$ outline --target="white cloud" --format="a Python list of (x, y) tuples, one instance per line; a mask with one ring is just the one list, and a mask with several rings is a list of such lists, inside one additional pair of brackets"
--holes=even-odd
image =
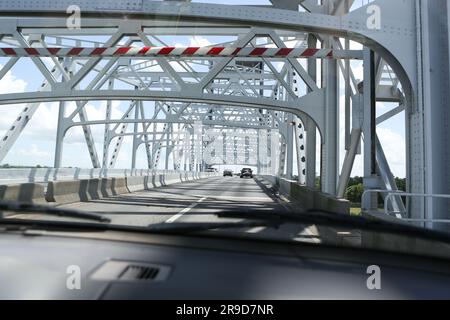
[(179, 62), (175, 61), (170, 61), (169, 63), (172, 68), (177, 72), (186, 72), (186, 70)]
[(384, 128), (377, 128), (377, 133), (381, 144), (384, 150), (388, 163), (390, 164), (391, 170), (395, 176), (404, 177), (406, 176), (406, 168), (405, 164), (406, 158), (406, 153), (405, 138), (399, 134), (395, 132), (390, 129)]
[(207, 39), (200, 36), (193, 36), (190, 40), (190, 46), (195, 47), (199, 47), (210, 46), (212, 43)]
[(351, 64), (351, 69), (355, 78), (357, 81), (358, 82), (362, 81), (363, 78), (364, 80), (364, 70), (362, 61), (352, 61)]
[[(14, 76), (10, 70), (5, 75), (0, 81), (0, 94), (5, 94), (19, 92), (24, 92), (27, 85), (27, 82)], [(23, 105), (4, 105), (0, 107), (0, 134), (3, 134), (4, 131), (8, 130), (16, 118), (19, 112), (23, 109)], [(0, 69), (1, 70), (3, 66), (1, 64)]]
[[(212, 44), (209, 40), (200, 36), (194, 36), (189, 39), (189, 46), (192, 47), (200, 47), (211, 46)], [(173, 69), (177, 72), (185, 72), (187, 71), (185, 67), (183, 67), (183, 65), (176, 61), (170, 61), (169, 63)], [(175, 42), (174, 47), (186, 47), (186, 45), (181, 43), (176, 43)]]
[(52, 103), (42, 103), (38, 108), (25, 129), (22, 134), (28, 138), (35, 140), (44, 140), (42, 141), (54, 140), (56, 132), (59, 107), (57, 101)]
[[(390, 168), (395, 177), (406, 177), (406, 143), (404, 135), (400, 134), (389, 128), (377, 126), (377, 134), (381, 143)], [(343, 111), (345, 103), (345, 96), (341, 94), (340, 101), (340, 108), (341, 112), (339, 113), (340, 129), (340, 169), (342, 167), (346, 152), (344, 149), (345, 143), (345, 115)], [(364, 172), (363, 161), (363, 155), (357, 155), (353, 167), (352, 176), (362, 176)], [(379, 111), (384, 112), (390, 108), (385, 104), (380, 104), (376, 106)], [(361, 145), (361, 151), (364, 147), (363, 141)]]
[[(10, 70), (6, 74), (0, 81), (0, 94), (10, 93), (15, 92), (24, 92), (27, 85), (27, 83), (25, 80), (15, 77)], [(3, 66), (1, 64), (0, 66), (0, 70), (1, 70)]]
[(17, 165), (24, 165), (28, 166), (41, 165), (51, 165), (53, 162), (53, 156), (52, 152), (48, 151), (50, 149), (46, 146), (43, 147), (36, 144), (27, 145), (27, 143), (26, 147), (22, 146), (14, 148), (9, 152), (3, 163), (7, 163)]
[(17, 155), (23, 157), (29, 157), (36, 158), (47, 159), (51, 157), (52, 156), (50, 152), (43, 150), (42, 150), (35, 144), (31, 144), (31, 148), (25, 149), (20, 149), (17, 151)]
[[(17, 117), (17, 116), (23, 108), (23, 105), (2, 105), (0, 108), (0, 134), (3, 135), (11, 126)], [(3, 94), (24, 92), (27, 85), (27, 82), (14, 76), (10, 70), (5, 75), (0, 81), (0, 94)], [(0, 64), (0, 70), (4, 67)]]

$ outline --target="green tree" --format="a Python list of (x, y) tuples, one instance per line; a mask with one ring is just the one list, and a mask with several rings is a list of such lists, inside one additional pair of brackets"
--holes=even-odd
[(317, 176), (315, 180), (315, 186), (317, 190), (320, 190), (321, 188), (321, 180), (320, 176)]
[(406, 179), (399, 178), (395, 178), (395, 181), (397, 186), (400, 191), (402, 191), (406, 192)]
[(363, 178), (358, 176), (352, 178), (351, 179), (350, 177), (348, 185), (350, 188), (350, 186), (354, 186), (359, 184), (363, 184)]
[(362, 183), (360, 183), (348, 187), (346, 191), (346, 196), (345, 194), (346, 199), (353, 203), (360, 203), (361, 201), (362, 195), (364, 191), (364, 187)]

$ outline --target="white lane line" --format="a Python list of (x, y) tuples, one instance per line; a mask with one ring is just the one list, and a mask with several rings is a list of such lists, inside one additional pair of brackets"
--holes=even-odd
[[(215, 196), (209, 196), (207, 197), (213, 200), (215, 199), (220, 200), (230, 200), (228, 201), (236, 200), (240, 200), (244, 199), (248, 201), (264, 201), (273, 200), (269, 197), (258, 197), (234, 196), (217, 196), (213, 195)], [(196, 197), (201, 197), (201, 195), (192, 195)]]
[(261, 232), (267, 228), (265, 227), (255, 227), (246, 231), (248, 232), (246, 233), (257, 233)]
[(167, 220), (166, 219), (165, 223), (172, 223), (174, 222), (186, 213), (188, 212), (202, 202), (208, 198), (205, 197), (200, 199), (197, 202), (193, 203), (189, 206), (185, 208), (178, 213)]

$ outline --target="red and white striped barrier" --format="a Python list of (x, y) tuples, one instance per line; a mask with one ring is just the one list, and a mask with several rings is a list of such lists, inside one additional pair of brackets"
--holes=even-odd
[(52, 56), (59, 57), (71, 56), (84, 57), (158, 57), (162, 56), (171, 57), (255, 57), (278, 58), (306, 58), (329, 59), (363, 59), (363, 53), (359, 50), (342, 50), (322, 49), (300, 48), (259, 48), (245, 47), (241, 48), (219, 47), (108, 47), (88, 48), (84, 47), (64, 48), (10, 48), (0, 48), (0, 57), (48, 57)]

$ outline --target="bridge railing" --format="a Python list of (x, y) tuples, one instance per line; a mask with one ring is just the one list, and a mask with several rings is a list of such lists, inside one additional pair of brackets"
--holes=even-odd
[(272, 188), (276, 189), (278, 193), (286, 198), (291, 202), (294, 203), (296, 208), (305, 211), (321, 211), (332, 212), (340, 214), (350, 214), (350, 202), (344, 199), (340, 199), (333, 196), (301, 185), (296, 181), (287, 179), (279, 176), (265, 175), (257, 175), (256, 178), (259, 182), (265, 181), (269, 183)]
[(377, 195), (381, 194), (385, 194), (386, 196), (384, 200), (384, 210), (383, 214), (387, 217), (395, 217), (395, 218), (405, 222), (416, 223), (431, 223), (450, 224), (450, 219), (444, 219), (422, 218), (407, 218), (407, 212), (403, 212), (398, 210), (390, 210), (390, 203), (392, 206), (392, 201), (397, 197), (411, 198), (434, 199), (450, 199), (450, 195), (440, 194), (431, 194), (409, 193), (399, 191), (381, 190), (367, 190), (363, 192), (362, 199), (362, 211), (367, 213), (371, 213), (369, 208), (365, 208), (364, 206), (368, 197), (375, 194)]
[(53, 181), (75, 180), (84, 179), (119, 177), (140, 176), (144, 176), (164, 174), (180, 173), (184, 171), (166, 170), (132, 169), (93, 169), (71, 168), (18, 168), (16, 169), (0, 169), (0, 185), (4, 185), (20, 183), (45, 183)]

